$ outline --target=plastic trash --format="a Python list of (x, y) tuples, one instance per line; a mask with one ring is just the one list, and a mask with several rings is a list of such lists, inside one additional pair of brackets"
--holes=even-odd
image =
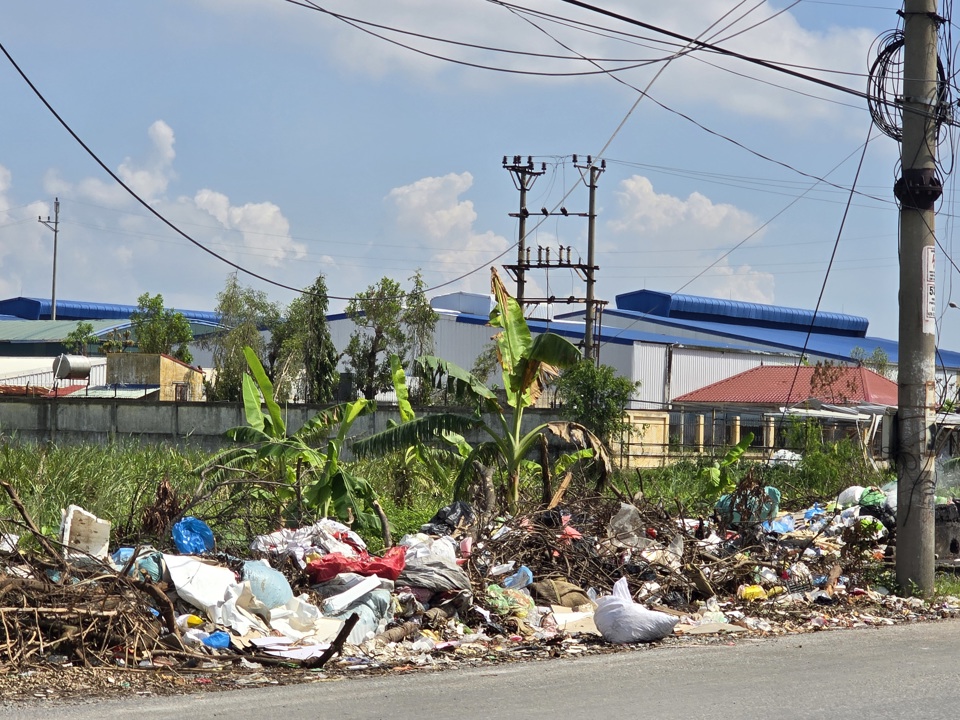
[[(722, 522), (728, 526), (737, 525), (745, 521), (755, 523), (761, 523), (775, 518), (778, 514), (781, 495), (777, 488), (767, 485), (764, 489), (765, 497), (759, 504), (757, 498), (752, 496), (745, 498), (746, 502), (735, 493), (722, 495), (715, 505), (715, 511)], [(747, 512), (747, 517), (741, 517), (741, 512), (744, 508)]]
[(597, 602), (598, 606), (594, 615), (594, 622), (598, 630), (605, 640), (614, 643), (654, 642), (671, 634), (679, 618), (669, 614), (651, 610), (633, 601), (629, 589), (626, 578), (622, 578), (614, 584), (612, 594), (598, 598)]
[(177, 627), (182, 631), (202, 626), (204, 624), (204, 620), (198, 616), (193, 614), (184, 614), (177, 617), (176, 620)]
[(624, 548), (642, 550), (652, 545), (659, 545), (656, 541), (648, 537), (646, 524), (641, 517), (638, 509), (633, 505), (626, 503), (621, 503), (620, 509), (608, 523), (607, 533), (614, 545)]
[(847, 488), (839, 493), (837, 500), (837, 504), (842, 508), (846, 508), (860, 504), (860, 498), (866, 488), (861, 486), (855, 485)]
[(430, 535), (450, 535), (459, 530), (466, 530), (476, 522), (476, 516), (471, 505), (462, 501), (457, 501), (438, 510), (431, 520), (421, 526), (420, 531)]
[(506, 578), (502, 582), (502, 587), (509, 589), (521, 589), (526, 587), (533, 582), (533, 575), (531, 570), (523, 564), (515, 573)]
[(859, 499), (859, 504), (866, 507), (881, 506), (886, 502), (887, 496), (880, 488), (873, 486), (865, 489)]
[(757, 601), (767, 599), (768, 595), (764, 588), (759, 585), (746, 585), (740, 587), (738, 590), (738, 597), (747, 601)]
[(406, 548), (399, 546), (395, 546), (386, 550), (382, 557), (370, 556), (365, 550), (355, 557), (345, 557), (337, 553), (330, 553), (310, 561), (305, 568), (312, 583), (316, 584), (325, 582), (330, 580), (339, 574), (347, 572), (368, 576), (375, 575), (395, 581), (405, 567)]
[(262, 561), (248, 561), (243, 564), (243, 580), (249, 582), (252, 594), (269, 609), (283, 606), (294, 596), (289, 582), (283, 574)]
[(792, 515), (786, 515), (763, 523), (762, 526), (765, 532), (779, 534), (786, 534), (795, 530), (795, 521)]
[(391, 606), (391, 593), (385, 590), (377, 589), (366, 594), (351, 604), (341, 612), (327, 616), (344, 621), (351, 615), (355, 613), (360, 617), (347, 639), (347, 643), (358, 644), (364, 641), (371, 633), (376, 634), (382, 621), (389, 621), (393, 618)]
[(176, 523), (172, 529), (173, 540), (180, 554), (197, 555), (215, 550), (215, 539), (211, 529), (205, 522), (189, 515)]
[(203, 644), (211, 648), (224, 649), (230, 647), (230, 636), (227, 632), (221, 631), (218, 631), (211, 633), (201, 640)]

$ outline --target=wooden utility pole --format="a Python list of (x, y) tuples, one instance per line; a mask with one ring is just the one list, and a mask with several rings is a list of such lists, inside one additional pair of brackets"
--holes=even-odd
[(939, 21), (936, 0), (904, 0), (904, 30), (901, 164), (902, 175), (895, 185), (895, 194), (900, 203), (900, 272), (898, 378), (898, 492), (896, 558), (896, 573), (899, 586), (929, 595), (934, 589), (934, 479), (935, 357), (936, 278), (935, 267), (935, 204), (943, 192), (937, 173), (936, 157), (939, 105), (937, 54)]

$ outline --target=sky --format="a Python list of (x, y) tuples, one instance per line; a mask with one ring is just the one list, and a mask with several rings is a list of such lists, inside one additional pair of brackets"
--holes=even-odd
[[(4, 55), (0, 64), (0, 297), (51, 297), (54, 234), (44, 222), (60, 198), (56, 290), (59, 299), (135, 304), (140, 293), (162, 294), (168, 306), (211, 311), (229, 273), (283, 305), (324, 274), (333, 311), (385, 275), (404, 283), (419, 269), (431, 294), (489, 291), (489, 268), (516, 261), (518, 192), (501, 158), (521, 155), (547, 167), (528, 192), (527, 246), (572, 249), (572, 258), (586, 260), (588, 224), (584, 217), (540, 216), (540, 208), (586, 213), (589, 195), (572, 156), (604, 159), (596, 196), (597, 297), (613, 303), (617, 294), (645, 288), (867, 316), (871, 335), (897, 338), (897, 208), (892, 197), (900, 146), (874, 128), (864, 99), (717, 53), (687, 52), (671, 37), (556, 0), (519, 0), (514, 4), (476, 0), (168, 0), (157, 4), (118, 0), (19, 0), (0, 7), (0, 42), (68, 131)], [(900, 1), (678, 0), (657, 3), (598, 0), (597, 6), (681, 35), (694, 37), (862, 92), (878, 36), (897, 27)], [(937, 251), (940, 346), (960, 350), (960, 292), (948, 259)], [(528, 273), (528, 296), (583, 296), (583, 282), (566, 267)], [(952, 254), (955, 185), (949, 176), (936, 224), (941, 246)]]

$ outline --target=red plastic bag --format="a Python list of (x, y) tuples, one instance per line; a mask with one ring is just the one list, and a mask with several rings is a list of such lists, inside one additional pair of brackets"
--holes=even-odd
[(312, 583), (316, 584), (331, 580), (339, 574), (347, 572), (367, 576), (376, 575), (381, 578), (396, 581), (404, 567), (406, 548), (397, 545), (387, 550), (382, 557), (371, 556), (364, 551), (356, 557), (346, 557), (338, 553), (331, 553), (314, 560), (308, 563), (306, 569)]

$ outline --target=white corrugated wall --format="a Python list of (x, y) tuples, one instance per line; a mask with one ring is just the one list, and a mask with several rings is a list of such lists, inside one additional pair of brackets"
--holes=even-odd
[(797, 364), (796, 356), (762, 354), (737, 351), (699, 348), (673, 347), (672, 374), (669, 400), (762, 365), (780, 366)]

